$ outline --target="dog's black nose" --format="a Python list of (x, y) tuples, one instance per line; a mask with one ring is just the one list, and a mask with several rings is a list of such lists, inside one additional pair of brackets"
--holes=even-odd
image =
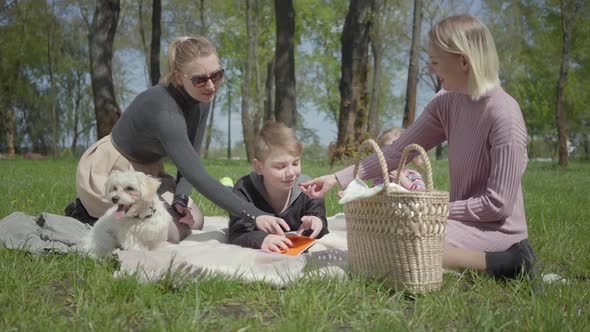
[(117, 204), (119, 200), (119, 198), (117, 197), (112, 197), (112, 202), (115, 204)]

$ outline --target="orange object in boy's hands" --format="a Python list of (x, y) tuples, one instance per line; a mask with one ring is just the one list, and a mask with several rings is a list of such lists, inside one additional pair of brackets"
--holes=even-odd
[(291, 256), (297, 256), (305, 251), (315, 243), (316, 239), (308, 237), (296, 235), (287, 235), (287, 238), (293, 243), (286, 249), (281, 251), (281, 253)]

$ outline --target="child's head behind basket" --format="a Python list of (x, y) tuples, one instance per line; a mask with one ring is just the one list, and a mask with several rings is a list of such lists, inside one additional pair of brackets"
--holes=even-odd
[[(405, 130), (406, 129), (400, 128), (394, 128), (396, 127), (385, 130), (377, 139), (377, 144), (382, 148), (386, 146), (391, 144), (400, 138)], [(423, 158), (419, 155), (414, 158), (411, 162), (414, 166), (421, 169), (423, 165)]]

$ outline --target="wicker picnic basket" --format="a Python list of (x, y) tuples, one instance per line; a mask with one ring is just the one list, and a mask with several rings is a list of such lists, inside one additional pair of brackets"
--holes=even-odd
[[(409, 152), (416, 150), (423, 156), (427, 183), (426, 191), (395, 192), (389, 185), (388, 169), (382, 152), (374, 140), (370, 139), (363, 142), (362, 147), (370, 146), (375, 151), (380, 164), (384, 181), (383, 190), (371, 197), (346, 203), (344, 209), (347, 222), (347, 236), (350, 271), (368, 278), (382, 280), (385, 286), (414, 293), (428, 292), (439, 289), (442, 283), (442, 258), (448, 211), (449, 192), (433, 190), (432, 171), (430, 162), (423, 148), (416, 144), (410, 144), (403, 151), (398, 170), (398, 181)], [(355, 162), (354, 177), (358, 174), (360, 158)]]

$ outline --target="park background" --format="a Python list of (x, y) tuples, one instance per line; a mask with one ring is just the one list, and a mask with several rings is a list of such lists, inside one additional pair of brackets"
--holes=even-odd
[[(479, 16), (489, 27), (495, 38), (500, 59), (502, 86), (520, 103), (529, 133), (529, 157), (556, 160), (565, 167), (568, 156), (587, 159), (589, 155), (590, 113), (589, 67), (590, 43), (589, 7), (584, 1), (554, 0), (488, 1), (484, 0), (388, 1), (382, 0), (360, 1), (315, 0), (275, 1), (231, 1), (141, 0), (107, 1), (45, 0), (8, 1), (2, 3), (0, 19), (1, 100), (0, 152), (7, 156), (32, 152), (51, 156), (70, 155), (79, 156), (84, 149), (109, 132), (115, 121), (135, 96), (158, 80), (167, 69), (166, 51), (171, 40), (179, 36), (201, 34), (210, 38), (217, 47), (227, 73), (215, 102), (202, 155), (207, 158), (247, 158), (253, 137), (264, 119), (278, 119), (297, 128), (300, 137), (306, 142), (306, 158), (345, 158), (354, 156), (359, 142), (390, 127), (408, 126), (440, 87), (435, 77), (428, 72), (428, 61), (425, 49), (427, 32), (434, 23), (451, 14), (468, 13)], [(444, 149), (438, 149), (437, 159), (443, 158)]]
[[(501, 61), (501, 80), (505, 89), (520, 103), (529, 133), (529, 164), (522, 180), (529, 237), (539, 259), (538, 276), (552, 274), (563, 277), (554, 283), (543, 283), (536, 292), (525, 279), (503, 282), (468, 271), (460, 275), (445, 274), (442, 290), (418, 296), (392, 291), (379, 283), (352, 276), (342, 279), (309, 275), (280, 290), (262, 282), (246, 283), (236, 278), (213, 276), (186, 283), (171, 276), (158, 282), (142, 284), (133, 276), (113, 277), (118, 265), (115, 259), (94, 260), (73, 254), (37, 255), (0, 246), (0, 331), (124, 330), (323, 331), (347, 330), (375, 331), (442, 330), (586, 331), (590, 325), (590, 223), (588, 203), (590, 164), (588, 160), (590, 23), (588, 1), (545, 0), (483, 1), (244, 0), (240, 1), (214, 0), (95, 0), (0, 0), (0, 151), (8, 160), (0, 160), (0, 219), (18, 211), (35, 217), (42, 212), (59, 214), (75, 196), (75, 172), (79, 155), (108, 129), (133, 98), (165, 70), (165, 49), (175, 36), (203, 33), (217, 45), (228, 75), (216, 100), (205, 167), (212, 176), (237, 178), (250, 171), (243, 133), (253, 133), (254, 114), (291, 120), (306, 144), (303, 171), (314, 178), (349, 164), (358, 142), (391, 126), (403, 126), (406, 110), (412, 110), (412, 95), (416, 96), (415, 114), (419, 114), (437, 88), (435, 78), (426, 72), (425, 34), (433, 23), (448, 15), (467, 12), (477, 15), (492, 29)], [(340, 90), (342, 73), (350, 73), (351, 46), (343, 43), (351, 29), (362, 47), (355, 49), (355, 59), (365, 59), (347, 79), (365, 89), (365, 99)], [(443, 147), (431, 155), (436, 189), (449, 190), (448, 166)], [(191, 195), (207, 215), (226, 215), (223, 211), (194, 190)], [(268, 69), (271, 58), (280, 53), (288, 60), (279, 69), (293, 68), (293, 74)], [(325, 199), (328, 216), (343, 211), (333, 190)], [(161, 7), (160, 37), (152, 40), (152, 10)], [(342, 95), (358, 99), (362, 109), (345, 109)], [(90, 64), (90, 54), (107, 54), (111, 50), (112, 60)], [(340, 121), (360, 118), (354, 130), (338, 130)], [(293, 20), (280, 48), (276, 42), (290, 16)], [(422, 16), (419, 35), (413, 27), (418, 7)], [(93, 77), (98, 79), (104, 95), (93, 94)], [(358, 17), (356, 29), (347, 28), (347, 17)], [(286, 79), (285, 84), (268, 84), (268, 77)], [(174, 175), (174, 165), (167, 163), (166, 169)], [(111, 35), (96, 31), (110, 27)], [(233, 159), (228, 161), (228, 141)], [(411, 67), (411, 53), (418, 57)]]

